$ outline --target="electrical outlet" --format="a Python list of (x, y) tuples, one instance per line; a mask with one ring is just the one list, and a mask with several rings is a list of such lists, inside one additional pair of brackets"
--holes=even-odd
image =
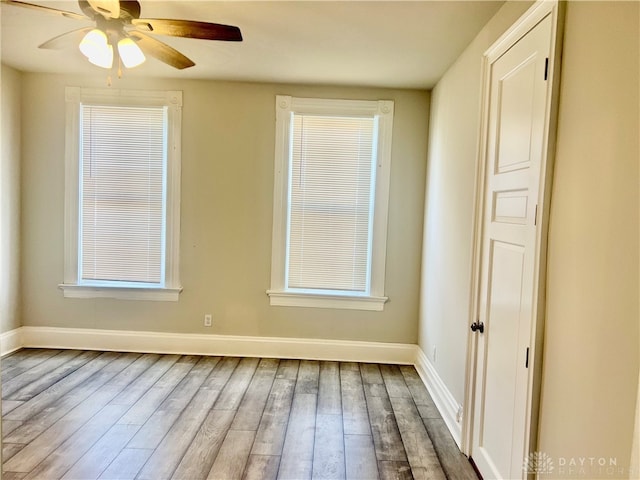
[(461, 423), (462, 422), (463, 414), (463, 408), (460, 404), (457, 412), (456, 419), (457, 423)]
[(210, 314), (205, 314), (204, 319), (204, 326), (207, 327), (211, 327), (212, 325), (212, 315)]

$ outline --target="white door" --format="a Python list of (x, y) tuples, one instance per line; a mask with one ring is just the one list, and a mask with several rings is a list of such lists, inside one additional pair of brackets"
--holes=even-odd
[(474, 413), (472, 427), (471, 457), (485, 480), (524, 478), (523, 463), (528, 452), (531, 388), (530, 356), (533, 341), (532, 332), (535, 323), (540, 235), (536, 224), (537, 208), (544, 183), (542, 165), (544, 161), (549, 112), (547, 66), (552, 44), (552, 15), (547, 16), (495, 59), (488, 62), (488, 113), (485, 144), (484, 189), (478, 307), (478, 317), (472, 328), (477, 339)]

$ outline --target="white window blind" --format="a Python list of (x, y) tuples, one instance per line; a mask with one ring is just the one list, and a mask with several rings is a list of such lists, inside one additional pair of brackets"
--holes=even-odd
[(134, 107), (87, 105), (81, 106), (80, 190), (79, 273), (80, 282), (134, 282), (162, 285), (164, 277), (164, 244), (166, 141), (166, 107)]
[(267, 292), (272, 306), (354, 309), (381, 312), (387, 299), (384, 286), (385, 280), (386, 245), (394, 102), (389, 100), (362, 100), (307, 98), (278, 95), (276, 99), (275, 160), (271, 287)]
[(358, 293), (367, 293), (369, 289), (371, 246), (376, 163), (377, 125), (375, 117), (326, 116), (292, 113), (291, 134), (287, 269), (287, 289), (337, 290)]

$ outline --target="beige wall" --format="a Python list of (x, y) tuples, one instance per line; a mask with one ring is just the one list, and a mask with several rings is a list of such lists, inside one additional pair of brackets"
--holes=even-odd
[[(63, 279), (64, 138), (64, 87), (68, 85), (105, 87), (105, 77), (87, 78), (38, 74), (24, 74), (23, 223), (23, 324), (46, 326), (316, 338), (415, 343), (417, 338), (418, 293), (427, 144), (429, 94), (425, 91), (356, 89), (200, 81), (167, 81), (126, 78), (114, 83), (114, 88), (180, 89), (185, 93), (183, 114), (181, 272), (184, 290), (178, 303), (79, 299), (65, 299), (57, 286)], [(370, 312), (284, 307), (270, 307), (265, 291), (269, 288), (270, 276), (276, 93), (303, 96), (395, 100), (395, 109), (386, 282), (386, 292), (390, 298), (384, 312)], [(204, 313), (213, 313), (214, 327), (206, 328), (202, 326)]]
[(639, 371), (638, 380), (635, 417), (632, 445), (630, 467), (630, 473), (629, 478), (633, 478), (632, 474), (640, 475), (640, 373)]
[(0, 157), (0, 334), (20, 326), (20, 178), (21, 103), (21, 73), (2, 64), (0, 91), (1, 116), (0, 121), (1, 146)]
[[(569, 2), (567, 9), (560, 97), (557, 154), (551, 208), (549, 239), (547, 313), (540, 429), (540, 449), (555, 457), (597, 457), (616, 458), (619, 467), (629, 467), (636, 405), (640, 346), (639, 274), (640, 258), (639, 231), (639, 162), (640, 102), (639, 47), (640, 2)], [(640, 478), (639, 471), (629, 477)]]
[[(484, 52), (529, 6), (530, 2), (506, 3), (484, 28), (438, 83), (432, 92), (425, 216), (420, 316), (419, 321), (419, 345), (433, 363), (438, 373), (459, 404), (463, 404), (470, 301), (475, 176), (480, 113), (481, 77), (481, 59)], [(435, 359), (432, 352), (435, 346), (436, 352)]]

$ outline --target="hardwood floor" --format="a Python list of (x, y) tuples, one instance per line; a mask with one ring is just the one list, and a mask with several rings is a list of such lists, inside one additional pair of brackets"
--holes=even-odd
[(477, 479), (465, 456), (459, 452), (413, 366), (401, 366), (317, 361), (168, 355), (64, 350), (24, 349), (2, 359), (3, 479), (150, 479), (408, 479)]

